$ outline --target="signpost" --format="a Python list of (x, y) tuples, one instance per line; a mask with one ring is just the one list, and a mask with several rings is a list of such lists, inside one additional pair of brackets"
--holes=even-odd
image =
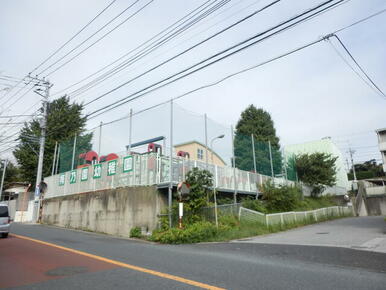
[(182, 226), (183, 210), (183, 201), (187, 199), (188, 199), (190, 191), (190, 185), (185, 182), (180, 182), (177, 187), (177, 189), (179, 200), (179, 228), (182, 229), (183, 225)]

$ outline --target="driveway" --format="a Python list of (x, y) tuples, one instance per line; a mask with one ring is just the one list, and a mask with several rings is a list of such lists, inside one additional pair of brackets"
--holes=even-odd
[(307, 226), (283, 232), (234, 241), (237, 242), (250, 243), (273, 244), (302, 245), (341, 247), (364, 250), (386, 253), (386, 223), (383, 217), (378, 216), (374, 217), (357, 217), (340, 219)]

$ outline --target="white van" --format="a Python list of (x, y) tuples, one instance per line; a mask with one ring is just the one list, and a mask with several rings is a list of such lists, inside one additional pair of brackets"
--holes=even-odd
[(6, 204), (1, 204), (0, 202), (0, 233), (3, 238), (5, 238), (8, 236), (10, 225), (11, 219), (9, 215), (8, 205)]

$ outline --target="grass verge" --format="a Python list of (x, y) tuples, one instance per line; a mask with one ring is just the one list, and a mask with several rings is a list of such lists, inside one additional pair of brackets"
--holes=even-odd
[[(171, 244), (193, 243), (204, 242), (221, 242), (261, 235), (283, 231), (315, 223), (316, 221), (311, 217), (304, 221), (272, 225), (268, 227), (266, 225), (259, 223), (247, 221), (240, 221), (234, 216), (221, 216), (219, 222), (219, 226), (218, 228), (213, 224), (209, 222), (200, 222), (189, 225), (182, 229), (174, 228), (163, 230), (154, 231), (149, 240), (156, 242)], [(320, 222), (346, 217), (346, 216), (337, 217), (329, 216), (318, 220)]]

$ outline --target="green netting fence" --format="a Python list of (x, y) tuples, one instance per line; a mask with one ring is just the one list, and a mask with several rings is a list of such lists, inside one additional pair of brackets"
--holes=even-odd
[(86, 153), (92, 149), (91, 138), (92, 140), (92, 134), (86, 134), (71, 138), (65, 141), (59, 143), (58, 149), (58, 157), (56, 166), (57, 170), (54, 171), (57, 173), (61, 173), (72, 170), (72, 169), (76, 169), (78, 165), (82, 165), (85, 161), (79, 158), (80, 153)]
[(239, 134), (236, 134), (234, 143), (235, 159), (236, 167), (242, 170), (254, 172), (269, 176), (279, 177), (283, 177), (289, 180), (296, 181), (296, 173), (294, 156), (287, 156), (276, 144), (272, 144), (268, 141), (261, 141), (259, 138), (252, 135), (248, 136)]

